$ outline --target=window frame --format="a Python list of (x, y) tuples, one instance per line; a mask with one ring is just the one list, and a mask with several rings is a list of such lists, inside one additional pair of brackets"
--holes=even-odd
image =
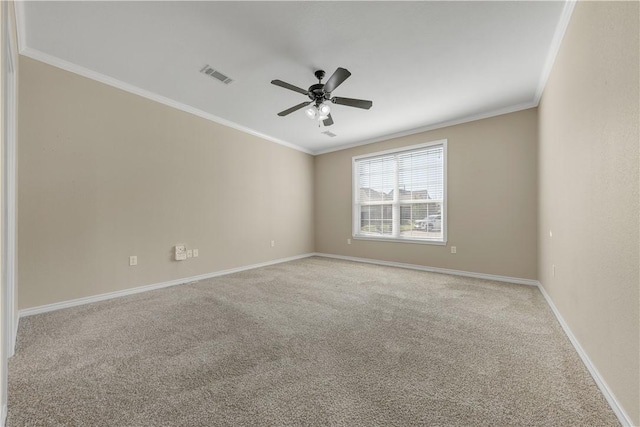
[[(376, 152), (364, 154), (352, 157), (352, 238), (356, 240), (410, 243), (417, 244), (438, 245), (443, 246), (447, 244), (447, 230), (448, 226), (447, 213), (447, 203), (448, 199), (447, 188), (447, 164), (448, 160), (447, 147), (448, 139), (442, 139), (434, 141)], [(443, 196), (441, 208), (441, 216), (442, 240), (435, 240), (419, 239), (408, 237), (396, 237), (370, 236), (359, 234), (360, 224), (360, 205), (357, 199), (359, 192), (359, 188), (357, 162), (363, 159), (370, 159), (385, 156), (392, 154), (400, 154), (435, 146), (442, 146), (443, 150)], [(403, 205), (398, 201), (391, 202), (392, 210), (394, 205)]]

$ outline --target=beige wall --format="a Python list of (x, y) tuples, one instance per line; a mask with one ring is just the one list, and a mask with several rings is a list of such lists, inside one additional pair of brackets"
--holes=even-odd
[[(316, 206), (316, 250), (319, 252), (491, 274), (530, 279), (536, 279), (536, 241), (537, 221), (536, 204), (537, 192), (536, 188), (537, 109), (530, 109), (514, 113), (316, 156), (315, 202)], [(447, 174), (448, 194), (448, 246), (355, 240), (347, 246), (347, 239), (351, 237), (352, 175), (352, 156), (437, 140), (448, 138), (448, 170)], [(457, 254), (450, 254), (450, 246), (457, 246)]]
[[(579, 3), (576, 7), (539, 107), (539, 192), (539, 278), (581, 345), (635, 425), (640, 425), (639, 273), (639, 134), (638, 3)], [(555, 277), (551, 270), (555, 263)]]
[[(600, 373), (635, 424), (640, 424), (639, 319), (640, 251), (638, 114), (638, 3), (578, 3), (538, 110), (533, 109), (312, 157), (23, 57), (20, 64), (19, 242), (19, 308), (30, 307), (206, 273), (311, 252), (319, 252), (539, 280)], [(354, 240), (351, 246), (351, 156), (442, 139), (448, 139), (448, 246)], [(171, 248), (178, 242), (200, 250), (200, 257), (183, 262), (171, 261)], [(128, 255), (138, 255), (139, 266), (128, 267)], [(452, 244), (459, 253), (450, 254)]]
[[(26, 308), (176, 279), (313, 252), (313, 157), (21, 56), (20, 78), (19, 227), (19, 307)], [(172, 249), (177, 242), (199, 250), (200, 257), (181, 262), (172, 261)], [(138, 255), (138, 266), (128, 266), (130, 255)], [(270, 247), (270, 240), (276, 240), (275, 248)]]

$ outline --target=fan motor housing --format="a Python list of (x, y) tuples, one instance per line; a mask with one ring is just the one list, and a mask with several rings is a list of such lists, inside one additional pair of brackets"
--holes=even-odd
[(322, 102), (325, 98), (324, 84), (320, 83), (313, 85), (309, 87), (309, 90), (308, 95), (310, 99), (315, 101)]

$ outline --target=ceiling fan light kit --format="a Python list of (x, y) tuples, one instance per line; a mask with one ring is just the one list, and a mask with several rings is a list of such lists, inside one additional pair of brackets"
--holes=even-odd
[(322, 120), (326, 120), (331, 110), (328, 104), (322, 104), (318, 105), (314, 105), (310, 107), (305, 110), (306, 115), (311, 119), (316, 119), (320, 121)]
[(372, 101), (349, 98), (345, 98), (331, 97), (331, 93), (352, 74), (346, 69), (339, 67), (327, 81), (323, 85), (322, 80), (325, 76), (324, 70), (318, 70), (314, 73), (319, 82), (312, 85), (306, 90), (280, 80), (271, 80), (272, 84), (306, 95), (312, 100), (309, 102), (304, 102), (281, 112), (277, 114), (283, 117), (307, 106), (312, 105), (305, 110), (305, 114), (311, 119), (316, 119), (323, 122), (324, 126), (329, 126), (334, 123), (331, 114), (331, 108), (328, 103), (330, 103), (369, 110), (372, 105)]

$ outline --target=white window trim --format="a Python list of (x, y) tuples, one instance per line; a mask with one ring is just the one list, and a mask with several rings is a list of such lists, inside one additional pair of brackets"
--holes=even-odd
[[(447, 146), (448, 139), (442, 139), (425, 143), (360, 155), (352, 157), (352, 238), (356, 240), (409, 243), (416, 244), (439, 245), (443, 246), (447, 244), (447, 231), (448, 227), (447, 212), (448, 195), (447, 192), (447, 165), (448, 161)], [(443, 149), (443, 201), (441, 206), (442, 224), (442, 240), (430, 240), (409, 238), (368, 236), (357, 234), (357, 230), (359, 229), (360, 217), (357, 200), (357, 194), (359, 194), (356, 162), (361, 159), (401, 153), (429, 147), (438, 145), (442, 145)]]

